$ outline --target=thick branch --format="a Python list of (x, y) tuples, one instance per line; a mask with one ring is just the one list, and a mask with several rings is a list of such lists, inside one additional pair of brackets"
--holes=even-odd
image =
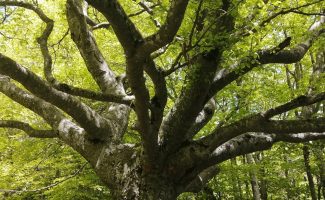
[(74, 96), (77, 96), (93, 100), (101, 101), (106, 102), (111, 102), (115, 103), (124, 104), (130, 106), (134, 100), (134, 96), (129, 96), (127, 95), (123, 96), (111, 94), (107, 94), (99, 92), (97, 92), (68, 85), (61, 83), (57, 84), (59, 85), (54, 85), (55, 88), (61, 91)]
[(109, 67), (105, 59), (101, 53), (92, 34), (88, 29), (86, 18), (87, 14), (83, 7), (84, 6), (81, 0), (67, 0), (67, 17), (71, 34), (73, 40), (76, 44), (84, 60), (88, 70), (98, 85), (105, 94), (112, 94), (121, 96), (125, 96), (125, 92), (121, 83), (117, 81), (116, 75), (114, 73)]
[(211, 156), (211, 160), (213, 164), (217, 164), (229, 159), (252, 152), (270, 149), (274, 143), (282, 141), (292, 143), (301, 143), (316, 140), (325, 139), (325, 133), (324, 132), (320, 133), (310, 133), (288, 134), (268, 134), (260, 133), (246, 134), (240, 137), (233, 139), (219, 147), (213, 152)]
[(39, 115), (48, 123), (53, 127), (57, 127), (60, 122), (60, 120), (64, 118), (63, 113), (60, 111), (54, 106), (35, 96), (25, 91), (18, 87), (14, 84), (10, 82), (10, 78), (6, 76), (0, 75), (0, 91), (11, 99), (15, 101), (25, 107), (31, 110)]
[(125, 52), (127, 56), (134, 54), (136, 47), (144, 41), (140, 33), (127, 15), (122, 7), (117, 0), (86, 0), (89, 4), (95, 8), (104, 15), (111, 25), (118, 39), (123, 47)]
[(220, 168), (216, 165), (214, 165), (204, 170), (196, 176), (196, 178), (189, 183), (185, 188), (184, 190), (182, 187), (182, 192), (197, 192), (201, 191), (204, 186), (208, 183), (210, 179), (214, 177), (220, 172)]
[(97, 160), (98, 154), (101, 149), (99, 145), (95, 146), (94, 147), (93, 143), (85, 139), (86, 131), (80, 127), (73, 122), (66, 118), (63, 113), (54, 106), (47, 102), (23, 90), (10, 82), (9, 78), (4, 76), (0, 76), (0, 91), (11, 99), (41, 116), (53, 129), (58, 135), (59, 138), (72, 147), (81, 154), (89, 161), (94, 165)]
[(164, 144), (167, 145), (167, 151), (172, 151), (176, 148), (183, 142), (187, 139), (185, 136), (192, 125), (194, 123), (197, 116), (201, 111), (205, 104), (205, 96), (208, 91), (208, 87), (212, 82), (215, 72), (220, 53), (218, 49), (216, 49), (208, 53), (203, 53), (197, 57), (193, 64), (189, 69), (186, 84), (182, 89), (181, 96), (177, 100), (174, 106), (165, 118), (160, 131), (164, 134)]
[(215, 111), (215, 101), (214, 99), (210, 99), (203, 109), (199, 114), (196, 119), (195, 122), (189, 130), (186, 136), (187, 139), (191, 139), (207, 124), (212, 118)]
[(37, 96), (53, 104), (61, 109), (67, 113), (72, 117), (90, 134), (89, 137), (93, 139), (95, 138), (99, 139), (103, 139), (109, 135), (107, 134), (112, 134), (113, 128), (113, 124), (108, 123), (108, 121), (99, 115), (90, 108), (75, 98), (69, 95), (59, 91), (53, 88), (46, 83), (40, 78), (26, 68), (23, 67), (11, 59), (3, 55), (0, 55), (0, 73), (8, 76), (12, 78), (21, 83), (24, 87)]
[[(196, 184), (194, 183), (199, 183), (197, 179), (204, 171), (214, 167), (218, 164), (235, 157), (258, 151), (266, 150), (271, 148), (275, 143), (281, 141), (293, 143), (299, 143), (316, 140), (325, 139), (325, 132), (320, 133), (310, 133), (288, 134), (276, 134), (254, 133), (246, 134), (233, 139), (223, 144), (217, 148), (198, 165), (189, 173), (182, 179), (184, 183), (190, 182), (189, 186), (192, 186), (194, 184), (199, 188), (200, 184)], [(192, 190), (196, 188), (194, 186)]]
[(306, 120), (268, 120), (261, 115), (253, 115), (253, 116), (245, 118), (227, 126), (214, 130), (213, 133), (207, 136), (200, 141), (207, 145), (210, 150), (212, 150), (216, 148), (231, 139), (240, 135), (244, 133), (251, 132), (275, 133), (287, 134), (292, 133), (316, 132), (320, 133), (325, 132), (325, 118), (312, 119)]
[(43, 138), (53, 138), (58, 137), (54, 130), (39, 130), (35, 129), (28, 124), (23, 122), (11, 120), (0, 120), (0, 127), (5, 128), (12, 128), (19, 129), (27, 133), (30, 137)]
[(1, 5), (12, 6), (17, 6), (32, 10), (37, 14), (44, 23), (46, 23), (46, 27), (41, 36), (37, 40), (40, 45), (41, 50), (44, 60), (44, 72), (46, 80), (48, 81), (57, 89), (73, 95), (91, 99), (95, 100), (113, 102), (129, 105), (131, 104), (132, 97), (130, 98), (121, 96), (102, 94), (83, 89), (60, 83), (53, 77), (52, 72), (52, 58), (49, 52), (48, 45), (48, 39), (53, 29), (54, 23), (49, 17), (45, 15), (43, 11), (32, 4), (28, 3), (21, 2), (15, 1), (6, 1), (4, 2), (0, 2), (0, 7)]

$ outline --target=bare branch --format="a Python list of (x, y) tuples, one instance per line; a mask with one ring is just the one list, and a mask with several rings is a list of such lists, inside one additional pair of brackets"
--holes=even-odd
[(57, 127), (60, 122), (60, 119), (63, 119), (63, 113), (60, 111), (54, 106), (35, 96), (21, 89), (14, 84), (10, 82), (10, 78), (2, 75), (0, 75), (0, 91), (10, 98), (11, 99), (31, 110), (41, 116), (48, 123), (53, 127)]
[[(137, 3), (142, 7), (143, 7), (143, 9), (137, 12), (129, 14), (128, 17), (134, 17), (139, 15), (145, 12), (147, 12), (151, 15), (153, 14), (153, 10), (151, 10), (160, 4), (155, 4), (151, 6), (147, 6), (143, 3), (141, 2)], [(91, 29), (94, 30), (102, 28), (106, 28), (106, 29), (110, 27), (110, 23), (109, 22), (105, 22), (97, 23), (93, 21), (89, 18), (87, 18), (87, 22), (91, 27), (92, 25)]]
[(55, 80), (52, 74), (52, 58), (49, 52), (48, 45), (48, 39), (50, 35), (52, 32), (54, 25), (54, 21), (51, 19), (46, 15), (44, 13), (42, 10), (30, 3), (19, 1), (0, 1), (0, 6), (6, 5), (7, 6), (16, 6), (25, 8), (34, 11), (46, 25), (46, 27), (43, 32), (41, 36), (37, 38), (37, 42), (40, 44), (40, 48), (43, 56), (44, 62), (44, 73), (47, 80), (51, 83), (55, 81)]
[(0, 6), (14, 6), (21, 7), (34, 11), (41, 19), (43, 21), (46, 23), (50, 23), (51, 21), (53, 24), (53, 20), (52, 20), (45, 15), (43, 11), (32, 4), (27, 2), (11, 0), (3, 0), (1, 1), (0, 2)]
[(38, 130), (33, 128), (27, 123), (22, 122), (18, 121), (10, 120), (0, 120), (0, 127), (5, 128), (14, 128), (19, 129), (27, 133), (30, 137), (43, 138), (53, 138), (58, 137), (54, 130)]
[(276, 134), (254, 133), (246, 134), (237, 138), (235, 138), (225, 143), (213, 151), (213, 152), (209, 158), (206, 162), (212, 165), (218, 164), (226, 160), (242, 155), (258, 151), (266, 150), (271, 148), (276, 142), (282, 141), (292, 143), (301, 143), (316, 140), (325, 139), (325, 133), (323, 132), (321, 133), (310, 133), (288, 134)]
[[(41, 50), (44, 60), (44, 72), (46, 80), (48, 81), (57, 89), (73, 95), (91, 99), (96, 100), (112, 102), (120, 103), (128, 105), (132, 104), (131, 103), (132, 97), (122, 96), (103, 94), (98, 93), (83, 89), (71, 86), (66, 84), (60, 83), (53, 77), (52, 72), (52, 58), (49, 52), (48, 45), (48, 39), (53, 29), (54, 23), (49, 17), (45, 15), (43, 11), (32, 4), (28, 3), (21, 2), (15, 1), (4, 1), (6, 2), (0, 2), (0, 6), (2, 5), (1, 3), (5, 4), (7, 6), (19, 6), (28, 9), (32, 10), (39, 16), (42, 21), (46, 23), (46, 27), (41, 36), (37, 40), (40, 45)], [(69, 32), (69, 28), (63, 37), (63, 38), (59, 40), (58, 45)]]
[(262, 115), (257, 114), (240, 120), (229, 125), (215, 130), (211, 134), (199, 140), (207, 146), (209, 146), (209, 149), (212, 150), (216, 148), (231, 139), (245, 133), (250, 132), (260, 132), (273, 134), (274, 133), (289, 134), (309, 132), (316, 132), (320, 133), (325, 132), (325, 118), (321, 118), (304, 120), (269, 120), (265, 119)]

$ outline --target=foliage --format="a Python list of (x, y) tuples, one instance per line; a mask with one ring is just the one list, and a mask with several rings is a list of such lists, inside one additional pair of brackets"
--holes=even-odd
[[(205, 67), (199, 68), (196, 62), (207, 55), (218, 47), (221, 53), (215, 71), (229, 70), (240, 76), (210, 97), (216, 101), (213, 118), (194, 136), (194, 141), (198, 141), (218, 129), (284, 104), (306, 93), (312, 86), (314, 94), (325, 92), (325, 77), (323, 71), (316, 80), (312, 78), (315, 65), (313, 57), (324, 51), (325, 37), (313, 38), (313, 45), (299, 62), (302, 67), (301, 77), (288, 76), (288, 72), (295, 72), (297, 63), (270, 62), (251, 69), (246, 72), (248, 66), (264, 64), (261, 60), (264, 51), (272, 56), (277, 55), (279, 44), (289, 37), (293, 39), (284, 49), (294, 49), (313, 36), (308, 30), (314, 22), (320, 20), (325, 13), (319, 9), (324, 7), (324, 2), (304, 0), (297, 1), (291, 0), (233, 0), (230, 7), (225, 10), (220, 8), (229, 1), (204, 0), (206, 1), (190, 1), (185, 12), (185, 16), (173, 40), (159, 50), (165, 51), (153, 59), (158, 72), (171, 73), (166, 76), (167, 96), (166, 105), (161, 112), (166, 116), (182, 98), (186, 100), (185, 94), (197, 84), (203, 82), (199, 72)], [(59, 139), (41, 139), (31, 138), (21, 132), (10, 129), (0, 129), (0, 192), (6, 199), (107, 199), (112, 198), (104, 183), (99, 180), (92, 168), (91, 164), (83, 165), (87, 160)], [(210, 194), (226, 199), (237, 199), (236, 187), (240, 187), (242, 199), (252, 199), (252, 191), (250, 184), (252, 172), (256, 172), (259, 180), (267, 183), (267, 191), (271, 199), (285, 199), (289, 196), (304, 199), (309, 197), (308, 183), (305, 177), (304, 161), (300, 145), (290, 145), (281, 143), (274, 146), (271, 151), (257, 152), (253, 155), (259, 162), (251, 164), (246, 163), (245, 158), (237, 157), (235, 162), (228, 160), (219, 165), (221, 172), (209, 182), (206, 190), (197, 194), (185, 193), (178, 199), (208, 199)], [(59, 82), (100, 93), (102, 89), (91, 76), (87, 62), (81, 55), (70, 35), (72, 31), (67, 21), (66, 11), (66, 1), (25, 0), (29, 3), (43, 10), (49, 18), (54, 20), (54, 28), (48, 40), (49, 52), (53, 59), (52, 74)], [(2, 53), (46, 80), (43, 72), (44, 58), (37, 40), (43, 33), (46, 25), (34, 11), (17, 6), (0, 7), (2, 19), (0, 26), (0, 47)], [(89, 26), (99, 48), (111, 70), (116, 73), (116, 80), (122, 79), (127, 68), (129, 58), (112, 24), (107, 28), (94, 29), (94, 27), (107, 20), (103, 13), (90, 6), (87, 15), (98, 24)], [(119, 0), (131, 21), (144, 38), (156, 33), (164, 23), (171, 3), (167, 0), (137, 1)], [(139, 130), (140, 107), (150, 105), (145, 112), (154, 115), (153, 103), (158, 92), (152, 78), (146, 70), (144, 85), (148, 91), (148, 102), (131, 101), (132, 107), (123, 139), (123, 143), (131, 143), (143, 147), (142, 151), (146, 154), (143, 130)], [(35, 129), (48, 129), (52, 127), (42, 117), (5, 96), (0, 95), (0, 120), (15, 120), (27, 122)], [(311, 167), (316, 182), (320, 180), (321, 163), (315, 156), (324, 157), (323, 147), (320, 142), (310, 145), (312, 152)], [(108, 115), (110, 103), (77, 97), (82, 102), (103, 116)], [(302, 110), (301, 105), (265, 120), (294, 120)], [(319, 111), (314, 113), (313, 118), (324, 118), (325, 108), (324, 101), (319, 101)], [(128, 87), (128, 83), (124, 83), (127, 96), (137, 96), (136, 87)], [(37, 192), (28, 192), (63, 181), (57, 185)], [(11, 81), (25, 91), (30, 90), (16, 80)], [(78, 124), (68, 111), (64, 110), (66, 118)], [(141, 6), (141, 2), (151, 6), (154, 12), (150, 12)], [(2, 193), (1, 189), (9, 189), (14, 191)], [(206, 102), (201, 100), (202, 108), (195, 115), (199, 114)], [(290, 86), (289, 81), (296, 83), (294, 89)], [(77, 175), (65, 180), (65, 179), (78, 171)], [(206, 86), (211, 82), (207, 77)], [(258, 158), (262, 153), (263, 159)]]

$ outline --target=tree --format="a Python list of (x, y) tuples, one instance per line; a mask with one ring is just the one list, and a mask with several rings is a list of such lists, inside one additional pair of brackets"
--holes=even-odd
[[(20, 26), (26, 23), (25, 9), (31, 11), (43, 22), (42, 32), (37, 41), (42, 56), (44, 73), (40, 75), (39, 71), (32, 72), (31, 67), (39, 62), (39, 57), (34, 57), (34, 62), (27, 62), (19, 57), (20, 51), (9, 57), (0, 53), (0, 91), (9, 98), (40, 116), (47, 124), (37, 128), (32, 122), (7, 119), (0, 120), (0, 127), (24, 130), (30, 137), (45, 138), (58, 138), (70, 146), (87, 160), (101, 180), (109, 187), (115, 199), (174, 199), (184, 192), (196, 192), (201, 190), (209, 180), (219, 172), (218, 164), (237, 156), (272, 148), (273, 144), (280, 141), (298, 143), (325, 138), (325, 117), (305, 119), (292, 117), (287, 120), (278, 119), (277, 115), (299, 112), (301, 107), (323, 102), (325, 98), (324, 88), (320, 79), (320, 89), (317, 93), (297, 95), (291, 99), (286, 96), (276, 100), (269, 98), (266, 104), (241, 102), (246, 88), (253, 84), (250, 74), (255, 74), (261, 79), (267, 76), (258, 70), (274, 68), (277, 74), (285, 74), (280, 65), (301, 61), (317, 40), (322, 48), (325, 16), (319, 8), (325, 6), (323, 1), (300, 1), (295, 5), (290, 5), (290, 1), (242, 1), (230, 0), (190, 2), (186, 0), (159, 1), (73, 0), (50, 2), (2, 0), (0, 6), (4, 7), (3, 25), (21, 21)], [(53, 74), (55, 64), (66, 66), (73, 64), (76, 70), (82, 64), (70, 58), (74, 51), (71, 43), (66, 42), (67, 55), (58, 54), (58, 62), (51, 57), (59, 53), (50, 43), (54, 44), (55, 22), (69, 29), (56, 44), (60, 45), (69, 32), (92, 79), (98, 88), (85, 89), (87, 79), (78, 84), (63, 78), (57, 79), (62, 73)], [(109, 45), (114, 45), (117, 39), (122, 49), (121, 56), (118, 49), (107, 51)], [(52, 13), (51, 19), (48, 15), (54, 4), (58, 4), (59, 13)], [(280, 20), (286, 20), (296, 25), (285, 26)], [(15, 19), (16, 8), (23, 8)], [(96, 38), (96, 30), (104, 32)], [(305, 28), (303, 35), (296, 30)], [(219, 117), (230, 110), (229, 116)], [(277, 95), (290, 90), (281, 89)], [(236, 92), (231, 93), (231, 87), (235, 87)], [(114, 59), (116, 66), (108, 61)], [(52, 16), (62, 21), (53, 21)], [(2, 32), (3, 37), (11, 38)], [(27, 40), (27, 45), (34, 44)], [(151, 24), (146, 26), (144, 20)], [(254, 101), (260, 100), (255, 96)]]

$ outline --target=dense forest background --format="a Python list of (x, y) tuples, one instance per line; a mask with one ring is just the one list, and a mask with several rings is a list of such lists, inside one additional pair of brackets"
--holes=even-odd
[[(220, 173), (208, 183), (200, 193), (184, 193), (177, 199), (239, 199), (325, 199), (325, 156), (324, 139), (298, 144), (292, 144), (281, 142), (274, 145), (271, 150), (262, 151), (237, 157), (219, 164)], [(23, 132), (15, 129), (4, 129), (0, 128), (0, 199), (23, 199), (27, 200), (38, 199), (111, 199), (109, 189), (102, 183), (85, 159), (59, 139), (44, 139), (32, 138)], [(291, 64), (270, 64), (256, 69), (230, 84), (219, 93), (216, 110), (221, 111), (214, 115), (212, 120), (195, 137), (202, 137), (209, 133), (214, 127), (229, 124), (250, 114), (276, 106), (304, 94), (325, 92), (325, 37), (319, 37), (301, 62)], [(260, 49), (273, 48), (290, 36), (292, 47), (309, 36), (306, 32), (314, 22), (324, 16), (325, 1), (299, 0), (251, 0), (239, 1), (233, 15), (237, 16), (236, 29), (246, 31), (248, 33), (228, 51), (224, 52), (225, 59), (223, 63), (230, 66), (236, 62), (235, 58), (243, 58)], [(14, 59), (39, 75), (43, 77), (43, 58), (36, 38), (41, 35), (45, 25), (31, 10), (8, 6), (0, 8), (0, 48), (2, 53)], [(69, 30), (65, 16), (65, 1), (35, 0), (29, 2), (43, 9), (46, 14), (55, 21), (54, 29), (49, 41), (49, 50), (53, 57), (53, 74), (59, 81), (96, 91), (98, 88), (89, 74), (80, 56), (69, 35)], [(179, 63), (174, 63), (187, 35), (191, 30), (200, 1), (190, 1), (188, 10), (175, 41), (155, 61), (163, 68), (167, 66), (179, 67), (167, 80), (168, 98), (167, 107), (171, 107), (179, 94), (187, 72), (178, 66), (186, 62), (186, 56), (179, 55)], [(134, 6), (142, 1), (122, 0), (122, 4), (127, 13), (142, 13), (132, 16), (133, 21), (146, 36), (155, 32), (164, 18), (169, 1), (161, 0), (159, 6), (153, 6), (154, 14), (146, 13), (141, 6)], [(117, 73), (122, 74), (125, 61), (123, 50), (111, 28), (104, 27), (92, 30), (102, 52), (110, 52), (107, 61)], [(47, 124), (41, 121), (39, 116), (1, 94), (0, 99), (0, 119), (15, 119), (30, 123), (35, 128), (48, 128)], [(325, 117), (325, 104), (322, 100), (315, 105), (289, 111), (276, 117), (281, 120), (305, 117), (307, 115), (313, 118)], [(135, 113), (131, 113), (129, 127), (123, 141), (136, 144), (140, 139), (140, 135), (132, 128), (136, 120)], [(208, 23), (207, 7), (217, 7), (215, 1), (206, 1), (200, 9), (201, 26), (215, 26)], [(202, 50), (211, 48), (207, 44), (212, 41), (223, 40), (208, 34), (200, 43)], [(84, 99), (82, 100), (100, 112), (105, 112), (102, 103)], [(89, 15), (99, 23), (106, 19), (94, 9), (89, 8)], [(199, 41), (199, 35), (204, 31), (203, 27), (197, 27), (192, 36), (194, 41)], [(147, 86), (152, 94), (154, 89), (148, 77)], [(266, 21), (273, 13), (279, 13), (272, 20)], [(155, 5), (156, 1), (150, 1), (151, 5)]]

